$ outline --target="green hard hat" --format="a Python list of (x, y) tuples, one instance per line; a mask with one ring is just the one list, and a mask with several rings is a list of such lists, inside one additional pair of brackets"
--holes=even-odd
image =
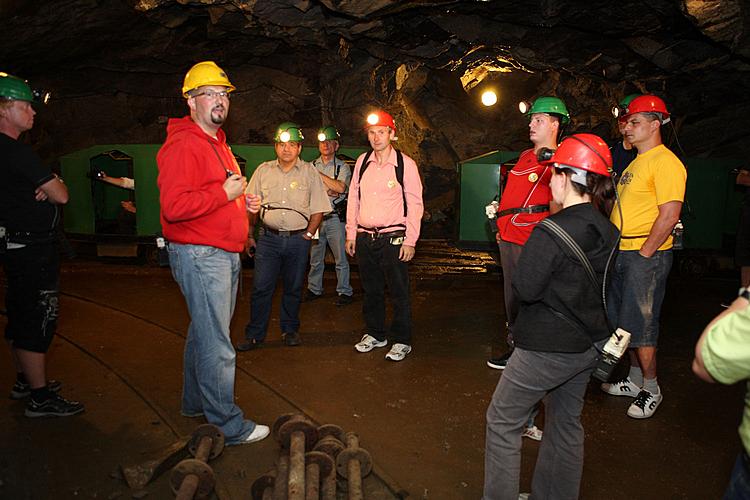
[(570, 116), (565, 104), (560, 98), (549, 96), (543, 96), (538, 98), (537, 98), (525, 113), (528, 117), (536, 113), (543, 113), (554, 114), (560, 116), (562, 124), (567, 124), (570, 120)]
[(7, 99), (27, 101), (31, 102), (34, 101), (34, 96), (32, 90), (26, 81), (15, 76), (0, 71), (0, 96)]
[(305, 139), (299, 126), (292, 122), (284, 122), (278, 126), (274, 138), (275, 142), (301, 142)]
[(317, 137), (319, 142), (323, 142), (327, 140), (339, 140), (340, 136), (337, 130), (334, 126), (329, 125), (321, 128), (318, 131)]
[(641, 96), (643, 94), (637, 93), (633, 93), (635, 94), (630, 94), (626, 96), (619, 102), (619, 106), (624, 109), (625, 108), (631, 103), (631, 101), (637, 97)]

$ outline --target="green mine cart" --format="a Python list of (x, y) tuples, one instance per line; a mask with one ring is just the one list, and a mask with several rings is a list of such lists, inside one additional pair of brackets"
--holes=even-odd
[[(688, 171), (686, 198), (682, 213), (684, 250), (680, 256), (687, 266), (702, 271), (710, 264), (708, 257), (721, 253), (731, 255), (734, 250), (732, 244), (738, 222), (742, 190), (735, 185), (737, 167), (742, 165), (742, 160), (718, 158), (689, 158), (685, 161)], [(459, 174), (459, 213), (458, 242), (460, 246), (472, 248), (494, 248), (494, 232), (485, 215), (485, 206), (494, 199), (499, 199), (500, 172), (502, 165), (510, 165), (517, 156), (518, 152), (493, 151), (482, 155), (459, 162), (457, 166)]]
[[(93, 241), (97, 246), (97, 254), (101, 256), (135, 256), (140, 253), (152, 251), (155, 236), (161, 232), (159, 216), (159, 194), (156, 182), (158, 173), (156, 156), (161, 144), (112, 144), (94, 146), (60, 157), (61, 173), (69, 189), (70, 201), (65, 207), (63, 217), (65, 231), (73, 241)], [(260, 163), (275, 158), (274, 145), (255, 145), (240, 144), (232, 146), (232, 150), (244, 175), (249, 178)], [(125, 189), (100, 181), (100, 172), (105, 172), (108, 177), (126, 177), (135, 180), (135, 190)], [(366, 149), (360, 148), (341, 147), (338, 154), (352, 163)], [(310, 161), (320, 155), (316, 147), (308, 147), (302, 150), (302, 158)]]

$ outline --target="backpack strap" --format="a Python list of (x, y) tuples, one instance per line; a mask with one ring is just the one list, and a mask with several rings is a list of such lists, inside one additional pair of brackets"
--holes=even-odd
[[(395, 169), (396, 179), (402, 189), (403, 205), (403, 214), (405, 218), (407, 214), (407, 205), (404, 184), (404, 162), (403, 155), (400, 150), (395, 148), (397, 159), (397, 164)], [(358, 178), (358, 195), (361, 200), (361, 188), (359, 188), (360, 182), (367, 167), (370, 158), (374, 150), (371, 150), (366, 153), (359, 171)]]

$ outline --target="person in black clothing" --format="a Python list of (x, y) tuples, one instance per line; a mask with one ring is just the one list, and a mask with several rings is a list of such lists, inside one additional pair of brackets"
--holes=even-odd
[(625, 115), (625, 111), (632, 100), (642, 94), (630, 94), (621, 100), (617, 108), (617, 113), (614, 113), (618, 121), (618, 130), (621, 137), (612, 143), (610, 150), (612, 157), (614, 177), (618, 180), (626, 168), (633, 161), (637, 155), (637, 151), (635, 147), (627, 141), (624, 134), (626, 122)]
[[(594, 286), (583, 265), (563, 240), (542, 223), (534, 229), (521, 254), (511, 282), (521, 303), (514, 328), (515, 349), (497, 386), (487, 412), (484, 500), (516, 500), (519, 496), (521, 431), (533, 408), (543, 399), (545, 408), (545, 436), (540, 446), (532, 484), (532, 495), (539, 498), (578, 499), (583, 463), (583, 430), (580, 420), (586, 387), (597, 360), (597, 349), (603, 346), (610, 334), (601, 297), (601, 286)], [(610, 175), (612, 161), (608, 147), (602, 139), (592, 134), (577, 134), (564, 140), (549, 161), (555, 169), (550, 183), (553, 199), (564, 208), (548, 218), (566, 231), (585, 253), (600, 284), (618, 239), (618, 230), (603, 214), (605, 203), (615, 193)]]
[(58, 313), (59, 257), (56, 239), (60, 205), (68, 202), (68, 191), (62, 181), (45, 166), (31, 148), (18, 140), (20, 135), (33, 127), (35, 111), (32, 107), (33, 92), (25, 80), (0, 72), (0, 156), (2, 163), (0, 170), (0, 224), (6, 234), (1, 247), (7, 283), (6, 306), (8, 321), (4, 332), (17, 368), (17, 379), (11, 393), (11, 399), (22, 399), (30, 395), (25, 412), (27, 417), (56, 416), (68, 416), (82, 412), (84, 408), (79, 402), (65, 400), (57, 394), (61, 384), (46, 379), (46, 354), (55, 332)]

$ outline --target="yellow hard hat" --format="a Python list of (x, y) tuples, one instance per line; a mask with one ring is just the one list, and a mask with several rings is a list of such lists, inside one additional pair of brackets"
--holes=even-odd
[(223, 86), (227, 88), (228, 92), (232, 92), (236, 89), (230, 82), (225, 72), (213, 61), (204, 61), (196, 64), (189, 70), (185, 76), (182, 92), (185, 98), (189, 97), (188, 93), (193, 90), (199, 87), (208, 85)]

